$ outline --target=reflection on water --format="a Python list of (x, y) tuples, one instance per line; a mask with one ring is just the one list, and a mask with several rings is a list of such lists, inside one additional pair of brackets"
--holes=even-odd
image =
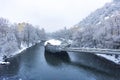
[[(117, 76), (116, 76), (116, 73), (113, 73), (116, 68), (115, 69), (113, 68), (113, 70), (110, 69), (108, 68), (108, 69), (105, 69), (105, 67), (104, 67), (102, 65), (98, 67), (98, 66), (96, 66), (97, 64), (93, 66), (90, 66), (89, 63), (87, 63), (88, 65), (83, 64), (80, 62), (79, 61), (76, 61), (76, 62), (75, 61), (71, 61), (69, 56), (68, 53), (66, 53), (67, 56), (66, 56), (67, 61), (65, 59), (62, 59), (62, 56), (60, 57), (59, 56), (55, 56), (59, 54), (51, 54), (51, 53), (45, 53), (45, 57), (48, 64), (51, 64), (51, 65), (56, 67), (56, 65), (58, 65), (59, 64), (59, 67), (61, 63), (66, 63), (67, 65), (70, 65), (70, 66), (76, 67), (78, 70), (79, 71), (79, 69), (81, 70), (81, 69), (87, 71), (88, 73), (91, 73), (95, 75), (94, 77), (96, 77), (96, 79), (95, 80), (106, 80), (106, 79), (109, 79), (109, 80), (119, 80), (120, 77), (118, 77), (118, 75), (120, 75), (120, 73), (119, 74), (117, 73)], [(76, 57), (77, 58), (77, 60), (79, 59), (80, 60), (80, 55), (78, 53)], [(111, 73), (107, 73), (106, 70), (110, 70), (110, 71), (113, 71)], [(101, 68), (101, 66), (103, 67), (104, 70), (101, 70), (97, 68)], [(92, 55), (90, 54), (90, 55), (88, 55), (89, 57), (91, 56), (92, 57), (96, 55)], [(119, 71), (117, 71), (118, 72), (120, 71), (120, 69), (117, 68)], [(85, 80), (90, 80), (88, 76), (88, 79)], [(76, 55), (76, 54), (73, 53), (72, 54)], [(61, 53), (61, 55), (64, 53)], [(84, 54), (84, 55), (87, 55), (87, 54)], [(90, 61), (87, 59), (87, 61)], [(94, 80), (93, 78), (92, 80)], [(53, 64), (56, 64), (56, 65)], [(85, 74), (83, 73), (83, 74)], [(82, 54), (83, 55), (83, 54)], [(78, 55), (79, 55), (79, 56)], [(78, 58), (79, 57), (79, 58)], [(109, 62), (108, 62), (109, 63)], [(115, 71), (116, 72), (116, 71)], [(87, 76), (86, 76), (87, 77)]]
[(69, 56), (67, 52), (63, 52), (59, 54), (51, 53), (46, 52), (44, 53), (46, 61), (46, 62), (51, 65), (55, 66), (59, 66), (63, 63), (67, 63), (71, 61), (70, 60)]
[(72, 62), (78, 63), (85, 66), (89, 66), (87, 67), (95, 70), (100, 71), (111, 74), (111, 75), (120, 76), (120, 65), (116, 65), (116, 64), (101, 57), (99, 57), (93, 54), (89, 53), (71, 53), (68, 55), (72, 57), (70, 57)]
[(44, 53), (44, 47), (40, 44), (38, 45), (34, 45), (36, 46), (32, 47), (15, 57), (10, 59), (11, 63), (13, 63), (8, 66), (2, 67), (0, 67), (0, 80), (6, 79), (7, 80), (120, 80), (120, 70), (119, 66), (116, 65), (104, 59), (91, 54), (77, 53), (67, 53), (65, 52), (60, 54)]
[(8, 65), (0, 65), (0, 76), (12, 76), (16, 75), (19, 70), (20, 60), (19, 58), (14, 58), (16, 57), (9, 59), (10, 64)]

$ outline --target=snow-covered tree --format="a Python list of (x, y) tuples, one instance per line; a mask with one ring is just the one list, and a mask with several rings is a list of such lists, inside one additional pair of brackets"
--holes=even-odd
[(7, 55), (12, 55), (10, 54), (14, 52), (19, 49), (18, 48), (17, 46), (18, 46), (16, 38), (14, 34), (14, 33), (10, 27), (10, 25), (8, 25), (8, 20), (1, 18), (0, 21), (0, 54), (1, 56), (6, 54)]
[(120, 2), (120, 0), (114, 0), (112, 1), (119, 2)]
[(77, 45), (83, 47), (91, 47), (108, 48), (120, 48), (119, 38), (120, 32), (120, 14), (119, 9), (120, 11), (120, 5), (119, 7), (120, 3), (119, 0), (115, 0), (113, 1), (117, 1), (119, 2), (114, 2), (108, 3), (102, 8), (101, 9), (97, 9), (96, 11), (92, 13), (82, 21), (78, 24), (75, 25), (79, 27), (83, 29), (81, 30), (76, 30), (73, 37), (74, 45)]
[(26, 46), (30, 46), (30, 44), (34, 44), (40, 41), (41, 40), (45, 40), (45, 30), (44, 29), (40, 29), (35, 27), (31, 24), (23, 22), (24, 23), (19, 23), (13, 26), (16, 26), (14, 28), (14, 32), (16, 36), (17, 40), (19, 44), (19, 45), (25, 43), (28, 45)]
[(67, 29), (65, 26), (64, 29), (62, 29), (58, 31), (52, 33), (51, 36), (52, 37), (56, 39), (63, 40), (63, 39), (67, 40), (71, 40), (72, 39), (73, 31), (72, 29)]
[(0, 56), (6, 55), (9, 56), (11, 55), (16, 51), (20, 49), (24, 46), (28, 47), (35, 44), (40, 41), (40, 40), (45, 39), (45, 30), (43, 29), (39, 29), (35, 27), (31, 24), (23, 22), (23, 23), (14, 24), (10, 24), (9, 21), (3, 18), (0, 18)]

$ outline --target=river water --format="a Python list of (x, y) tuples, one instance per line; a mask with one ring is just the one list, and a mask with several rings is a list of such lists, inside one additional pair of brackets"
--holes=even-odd
[(103, 58), (97, 56), (93, 54), (85, 53), (65, 53), (57, 54), (45, 53), (43, 44), (38, 44), (30, 48), (18, 55), (14, 57), (9, 59), (9, 61), (12, 63), (9, 65), (0, 65), (0, 80), (120, 80), (120, 66), (113, 63)]

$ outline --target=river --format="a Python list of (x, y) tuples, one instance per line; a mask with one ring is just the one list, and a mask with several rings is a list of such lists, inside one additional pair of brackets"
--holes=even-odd
[(101, 57), (99, 57), (93, 54), (85, 53), (65, 53), (57, 54), (45, 53), (43, 44), (38, 44), (24, 51), (16, 56), (9, 59), (9, 60), (11, 64), (9, 65), (4, 65), (0, 66), (0, 80), (120, 80), (120, 66), (113, 63)]

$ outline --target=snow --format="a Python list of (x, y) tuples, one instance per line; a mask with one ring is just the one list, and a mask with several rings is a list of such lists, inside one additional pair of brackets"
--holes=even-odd
[(26, 43), (22, 42), (20, 47), (22, 48), (20, 49), (14, 53), (12, 54), (14, 55), (18, 54), (27, 49), (28, 48)]
[(116, 15), (113, 14), (109, 17), (114, 17)]
[(22, 48), (26, 48), (27, 46), (27, 44), (23, 42), (22, 42), (20, 47)]
[(105, 58), (116, 63), (116, 64), (120, 64), (120, 57), (116, 58), (115, 59), (115, 55), (111, 55), (101, 54), (97, 54), (97, 55)]
[(101, 21), (96, 24), (97, 25), (101, 24), (101, 23)]
[(84, 31), (84, 28), (82, 27), (78, 30), (83, 31)]
[(48, 45), (46, 44), (49, 43), (52, 45), (60, 45), (61, 43), (61, 41), (59, 40), (51, 39), (47, 41), (46, 41), (44, 45)]
[(111, 17), (107, 16), (104, 18), (106, 20), (110, 18)]
[(0, 64), (4, 65), (5, 63), (7, 65), (11, 63), (9, 62), (0, 62)]
[(2, 62), (2, 56), (0, 56), (0, 62)]
[[(26, 49), (33, 46), (31, 43), (28, 48), (27, 46), (27, 44), (23, 42), (22, 42), (20, 47), (22, 48), (16, 51), (17, 52), (11, 53), (13, 54), (7, 57), (11, 57), (21, 53), (22, 51), (26, 50)], [(3, 61), (2, 57), (3, 58), (4, 57), (0, 56), (0, 63), (4, 62)], [(40, 43), (42, 41), (37, 42)]]
[(111, 6), (115, 6), (117, 4), (113, 3), (112, 2)]

